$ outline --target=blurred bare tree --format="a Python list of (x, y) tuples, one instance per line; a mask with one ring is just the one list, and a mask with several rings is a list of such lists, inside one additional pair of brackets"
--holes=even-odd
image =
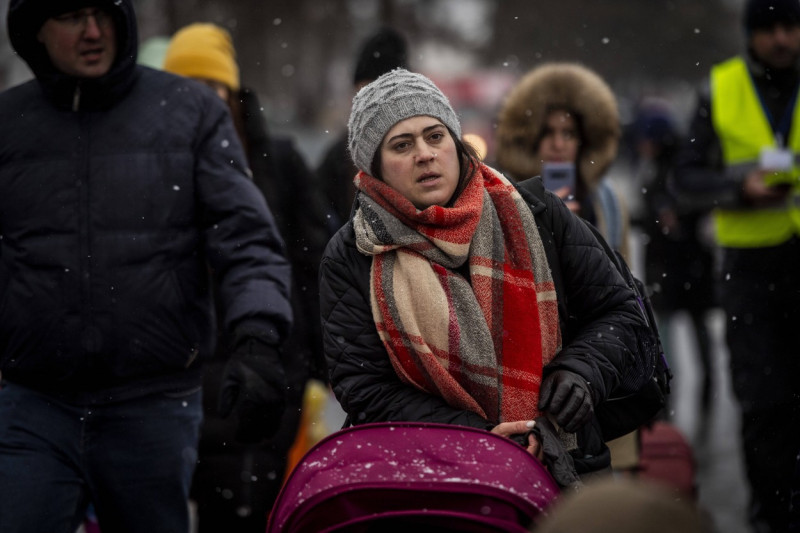
[[(141, 40), (156, 36), (168, 36), (182, 26), (195, 21), (211, 21), (227, 28), (233, 35), (242, 69), (243, 83), (258, 91), (271, 123), (318, 128), (340, 128), (349, 107), (353, 63), (359, 44), (381, 24), (393, 25), (409, 38), (412, 66), (431, 74), (461, 70), (501, 70), (516, 76), (546, 60), (574, 60), (583, 62), (605, 76), (617, 90), (628, 91), (677, 82), (695, 83), (705, 76), (712, 63), (740, 50), (742, 40), (736, 0), (610, 0), (606, 2), (523, 0), (134, 0), (139, 14)], [(0, 47), (0, 87), (10, 75), (9, 63), (15, 61), (3, 32)], [(4, 16), (8, 0), (0, 0)]]
[(486, 50), (486, 60), (495, 63), (513, 58), (526, 70), (543, 61), (552, 60), (573, 60), (585, 62), (610, 79), (644, 78), (656, 81), (679, 79), (695, 80), (706, 75), (710, 65), (736, 52), (743, 39), (737, 14), (729, 5), (718, 0), (697, 0), (641, 1), (613, 0), (602, 2), (587, 2), (580, 0), (560, 0), (556, 2), (531, 2), (527, 0), (504, 0), (497, 3), (494, 40)]

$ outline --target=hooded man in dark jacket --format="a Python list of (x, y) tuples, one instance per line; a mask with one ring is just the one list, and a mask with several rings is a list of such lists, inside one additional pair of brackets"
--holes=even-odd
[(0, 93), (0, 329), (0, 532), (29, 530), (73, 532), (91, 501), (104, 531), (188, 532), (187, 502), (202, 415), (200, 391), (202, 364), (213, 351), (215, 330), (209, 272), (217, 278), (224, 328), (231, 339), (231, 358), (223, 374), (220, 407), (224, 415), (236, 411), (239, 441), (259, 441), (276, 429), (284, 408), (286, 389), (279, 349), (293, 320), (288, 296), (290, 271), (273, 217), (249, 176), (246, 160), (226, 107), (209, 89), (187, 79), (136, 65), (137, 40), (135, 15), (130, 0), (11, 0), (8, 15), (9, 38), (17, 53), (27, 62), (37, 79)]

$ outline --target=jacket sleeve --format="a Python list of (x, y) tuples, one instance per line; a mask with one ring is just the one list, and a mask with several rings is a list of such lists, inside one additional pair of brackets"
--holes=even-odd
[(595, 404), (607, 398), (620, 382), (620, 378), (636, 360), (639, 347), (639, 335), (647, 326), (639, 310), (635, 296), (589, 228), (558, 199), (548, 192), (546, 216), (552, 216), (551, 224), (562, 278), (563, 294), (569, 314), (561, 323), (566, 325), (567, 332), (562, 331), (562, 350), (544, 369), (545, 376), (556, 369), (570, 370), (580, 375), (590, 384)]
[(263, 197), (252, 181), (245, 157), (229, 114), (222, 103), (210, 100), (199, 131), (195, 155), (195, 181), (208, 262), (219, 283), (219, 295), (224, 315), (224, 327), (228, 332), (244, 322), (260, 330), (268, 341), (277, 345), (283, 342), (291, 325), (292, 315), (289, 299), (290, 267), (285, 255), (284, 243)]
[(676, 156), (674, 173), (670, 184), (673, 191), (679, 199), (684, 209), (697, 210), (707, 210), (716, 207), (734, 207), (742, 205), (741, 194), (742, 182), (746, 176), (745, 172), (733, 173), (725, 171), (719, 139), (712, 123), (711, 99), (707, 85), (698, 95), (696, 108), (690, 124), (688, 137), (683, 141)]
[(353, 424), (383, 421), (416, 421), (446, 423), (490, 429), (494, 426), (475, 413), (450, 407), (443, 399), (421, 391), (400, 381), (394, 370), (374, 324), (369, 299), (369, 276), (371, 260), (343, 242), (346, 234), (352, 234), (352, 227), (349, 223), (339, 231), (328, 244), (320, 269), (320, 286), (323, 339), (330, 380), (334, 393)]

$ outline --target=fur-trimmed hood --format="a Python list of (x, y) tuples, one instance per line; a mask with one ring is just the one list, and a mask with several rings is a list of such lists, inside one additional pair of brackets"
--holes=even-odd
[(521, 180), (541, 173), (542, 163), (534, 154), (534, 149), (544, 125), (549, 110), (553, 108), (567, 109), (579, 116), (583, 140), (579, 153), (578, 173), (591, 189), (595, 186), (616, 157), (620, 136), (619, 113), (615, 96), (609, 87), (596, 73), (577, 63), (549, 63), (533, 69), (524, 76), (509, 93), (500, 112), (496, 134), (497, 166), (516, 180)]

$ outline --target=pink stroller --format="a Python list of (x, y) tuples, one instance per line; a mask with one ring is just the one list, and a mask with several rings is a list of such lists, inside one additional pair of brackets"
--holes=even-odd
[(558, 486), (542, 464), (514, 442), (486, 431), (454, 425), (398, 422), (361, 425), (342, 430), (324, 439), (308, 452), (288, 478), (273, 507), (267, 533), (374, 532), (386, 533), (404, 531), (419, 533), (427, 531), (448, 532), (526, 532), (559, 494)]

